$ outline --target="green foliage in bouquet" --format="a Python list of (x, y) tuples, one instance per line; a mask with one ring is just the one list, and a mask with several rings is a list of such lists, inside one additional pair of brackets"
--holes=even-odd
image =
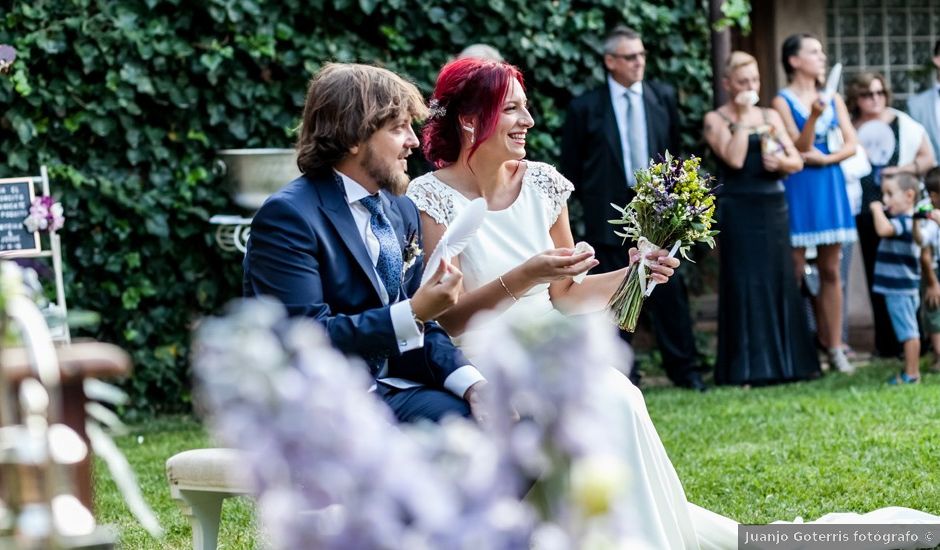
[[(625, 208), (611, 204), (623, 217), (608, 222), (623, 227), (622, 231), (614, 231), (627, 242), (636, 242), (643, 256), (657, 249), (677, 246), (684, 259), (691, 261), (687, 252), (694, 243), (704, 243), (713, 248), (718, 230), (713, 230), (715, 203), (714, 189), (710, 186), (713, 178), (700, 170), (700, 158), (692, 156), (684, 160), (672, 157), (667, 150), (662, 162), (650, 164), (649, 168), (636, 171), (635, 197)], [(610, 305), (616, 315), (621, 328), (632, 332), (635, 328), (643, 301), (653, 288), (647, 288), (645, 259), (632, 267), (611, 300)]]

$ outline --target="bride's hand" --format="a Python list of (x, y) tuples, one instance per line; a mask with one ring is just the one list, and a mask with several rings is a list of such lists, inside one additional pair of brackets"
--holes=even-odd
[(547, 283), (568, 277), (572, 277), (596, 266), (599, 262), (593, 257), (594, 253), (590, 251), (574, 254), (573, 248), (558, 248), (545, 251), (532, 257), (520, 266), (527, 279), (533, 285)]
[[(674, 274), (680, 263), (680, 259), (673, 257), (668, 257), (668, 251), (664, 249), (659, 249), (647, 255), (649, 261), (648, 265), (651, 279), (659, 284), (666, 283), (670, 277)], [(636, 248), (629, 249), (629, 265), (632, 266), (640, 260), (640, 251)]]

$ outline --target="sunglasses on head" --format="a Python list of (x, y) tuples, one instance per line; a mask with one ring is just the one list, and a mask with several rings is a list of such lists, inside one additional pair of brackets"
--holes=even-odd
[(884, 98), (887, 96), (887, 92), (884, 90), (879, 90), (875, 91), (866, 91), (859, 94), (859, 98), (871, 99), (876, 96)]
[(628, 54), (618, 54), (614, 53), (608, 54), (616, 58), (620, 58), (624, 60), (629, 62), (633, 62), (640, 58), (646, 59), (647, 55), (647, 51), (641, 51), (636, 53)]

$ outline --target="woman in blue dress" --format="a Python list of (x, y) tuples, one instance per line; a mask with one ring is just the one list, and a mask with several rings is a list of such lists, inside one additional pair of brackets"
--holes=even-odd
[[(818, 39), (808, 34), (796, 34), (787, 38), (782, 45), (782, 63), (788, 79), (788, 86), (783, 88), (773, 102), (804, 161), (805, 168), (785, 179), (785, 191), (790, 213), (790, 237), (796, 276), (802, 279), (806, 247), (816, 247), (820, 282), (816, 311), (819, 342), (827, 349), (831, 365), (843, 372), (850, 372), (854, 369), (845, 357), (841, 335), (843, 295), (841, 291), (840, 258), (842, 244), (853, 244), (857, 239), (853, 213), (847, 196), (845, 182), (839, 163), (854, 154), (857, 144), (857, 137), (844, 102), (838, 93), (827, 99), (819, 88), (826, 71), (826, 56)], [(842, 146), (837, 150), (830, 150), (830, 144), (841, 133)]]

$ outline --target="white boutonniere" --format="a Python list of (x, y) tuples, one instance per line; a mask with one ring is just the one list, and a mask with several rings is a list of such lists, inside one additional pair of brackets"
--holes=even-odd
[(413, 231), (410, 235), (403, 251), (403, 276), (415, 263), (419, 257), (424, 253), (418, 242), (418, 236), (417, 231)]

